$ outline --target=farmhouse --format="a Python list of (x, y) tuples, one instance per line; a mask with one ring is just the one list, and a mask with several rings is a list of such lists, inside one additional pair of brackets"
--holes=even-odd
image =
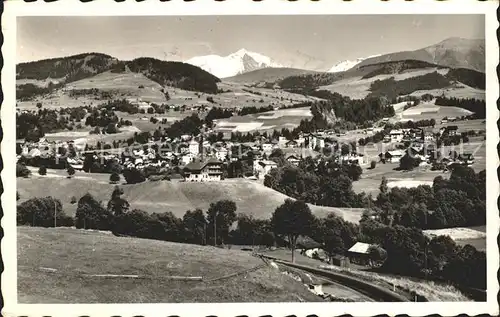
[(212, 158), (207, 161), (203, 163), (198, 161), (196, 162), (192, 162), (185, 166), (184, 170), (185, 176), (185, 180), (193, 182), (217, 181), (221, 181), (222, 171), (222, 163), (214, 158)]
[(388, 161), (391, 163), (399, 163), (400, 159), (405, 155), (405, 152), (402, 150), (394, 150), (392, 151), (386, 151), (384, 155), (384, 153), (379, 154), (379, 157)]
[(369, 250), (371, 245), (366, 243), (361, 242), (357, 242), (347, 251), (350, 262), (352, 262), (363, 265), (367, 265), (370, 261), (369, 254)]

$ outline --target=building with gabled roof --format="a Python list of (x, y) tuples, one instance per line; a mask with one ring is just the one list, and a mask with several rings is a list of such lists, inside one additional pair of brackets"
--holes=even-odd
[(204, 162), (198, 161), (194, 161), (188, 164), (184, 168), (185, 181), (197, 182), (214, 181), (220, 181), (222, 178), (222, 162), (215, 158), (211, 158)]

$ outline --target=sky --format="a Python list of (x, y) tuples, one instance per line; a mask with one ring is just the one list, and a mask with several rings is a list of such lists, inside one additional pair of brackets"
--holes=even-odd
[(321, 15), (269, 16), (186, 16), (74, 17), (18, 17), (17, 22), (17, 63), (89, 52), (105, 53), (120, 59), (129, 60), (138, 57), (153, 57), (165, 60), (178, 60), (183, 61), (195, 56), (214, 54), (225, 56), (242, 48), (268, 56), (281, 64), (294, 67), (311, 69), (328, 68), (341, 61), (374, 55), (422, 48), (439, 42), (449, 37), (478, 38), (485, 39), (485, 21), (483, 15)]

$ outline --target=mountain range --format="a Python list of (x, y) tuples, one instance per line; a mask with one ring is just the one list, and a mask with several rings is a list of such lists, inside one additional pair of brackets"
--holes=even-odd
[[(354, 60), (347, 60), (339, 62), (327, 69), (308, 69), (308, 67), (301, 67), (293, 64), (294, 68), (302, 68), (312, 71), (322, 71), (332, 73), (337, 73), (372, 64), (394, 61), (413, 60), (426, 62), (452, 68), (466, 68), (482, 72), (485, 72), (485, 43), (484, 39), (468, 39), (456, 38), (449, 38), (438, 43), (424, 48), (411, 51), (403, 51), (386, 54), (380, 54), (363, 57), (358, 58)], [(241, 49), (236, 52), (226, 56), (212, 55), (198, 56), (192, 58), (184, 62), (196, 66), (220, 78), (224, 78), (231, 77), (257, 70), (265, 68), (269, 68), (292, 67), (288, 64), (276, 61), (269, 57), (259, 53), (249, 51), (245, 49)]]
[(283, 67), (278, 63), (274, 62), (271, 58), (258, 53), (248, 51), (245, 49), (241, 49), (236, 52), (223, 57), (218, 55), (207, 55), (194, 57), (184, 62), (196, 66), (220, 78), (225, 78), (259, 69), (270, 67)]
[(371, 64), (377, 64), (383, 62), (406, 60), (417, 60), (449, 67), (454, 68), (466, 68), (482, 72), (485, 72), (485, 39), (468, 39), (453, 37), (442, 41), (436, 44), (420, 49), (412, 51), (404, 51), (387, 54), (382, 55), (365, 59), (356, 66), (359, 67)]
[(331, 68), (326, 72), (332, 73), (343, 72), (348, 70), (351, 69), (365, 60), (371, 58), (376, 57), (381, 55), (379, 54), (375, 55), (374, 55), (366, 57), (358, 58), (354, 60), (348, 60), (342, 61), (336, 64)]

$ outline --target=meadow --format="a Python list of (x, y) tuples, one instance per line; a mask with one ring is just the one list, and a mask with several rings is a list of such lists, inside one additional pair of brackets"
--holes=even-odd
[[(244, 251), (222, 249), (209, 246), (192, 245), (136, 238), (116, 237), (110, 233), (64, 228), (17, 227), (18, 269), (18, 303), (109, 303), (230, 302), (287, 302), (322, 301), (322, 299), (309, 291), (302, 283), (266, 265), (259, 259)], [(201, 280), (180, 280), (179, 277), (201, 277)]]
[[(259, 182), (242, 179), (227, 179), (219, 182), (203, 183), (175, 181), (148, 181), (132, 185), (124, 184), (120, 185), (124, 192), (123, 197), (129, 201), (131, 208), (141, 209), (149, 213), (160, 213), (168, 211), (181, 218), (187, 210), (193, 210), (198, 207), (206, 211), (211, 203), (224, 199), (233, 200), (236, 204), (238, 213), (250, 215), (258, 219), (269, 219), (274, 210), (289, 197), (265, 186)], [(52, 196), (60, 200), (63, 204), (63, 208), (68, 215), (74, 216), (78, 204), (71, 204), (71, 197), (75, 196), (77, 200), (88, 192), (105, 205), (110, 197), (115, 185), (109, 184), (109, 174), (86, 173), (77, 171), (73, 179), (68, 179), (65, 171), (59, 170), (48, 170), (46, 176), (39, 176), (35, 168), (30, 178), (17, 178), (17, 187), (21, 198), (20, 202), (30, 198)], [(334, 213), (348, 221), (358, 223), (361, 218), (362, 208), (341, 208), (310, 205), (312, 212), (319, 217), (324, 217), (330, 213)]]

